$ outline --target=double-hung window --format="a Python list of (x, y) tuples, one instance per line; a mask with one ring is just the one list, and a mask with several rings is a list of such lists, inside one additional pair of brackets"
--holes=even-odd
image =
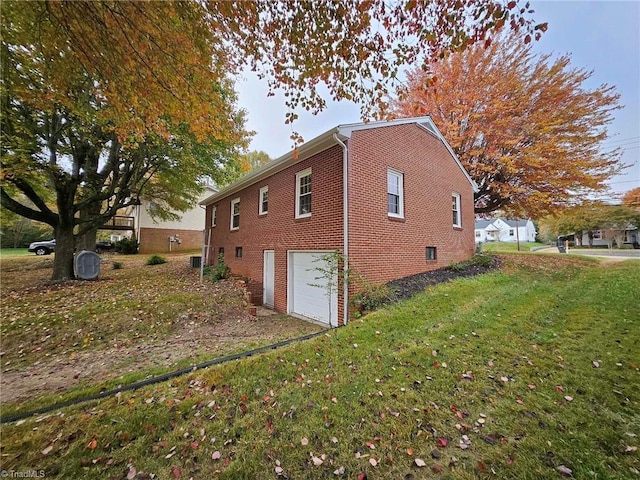
[(461, 227), (461, 222), (460, 199), (460, 194), (456, 193), (452, 193), (452, 218), (454, 227)]
[(230, 226), (231, 230), (238, 230), (240, 222), (240, 198), (237, 198), (231, 201), (231, 219)]
[(403, 174), (400, 172), (392, 169), (388, 169), (387, 174), (387, 187), (388, 209), (388, 217), (404, 218), (404, 209)]
[(260, 188), (259, 195), (259, 215), (263, 215), (268, 213), (268, 186), (267, 186)]
[(296, 205), (295, 218), (302, 218), (311, 216), (312, 184), (311, 168), (296, 173)]

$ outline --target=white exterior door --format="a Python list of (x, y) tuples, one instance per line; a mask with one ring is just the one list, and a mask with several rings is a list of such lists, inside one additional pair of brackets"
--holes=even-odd
[(337, 295), (337, 271), (330, 282), (326, 275), (318, 270), (318, 268), (328, 269), (322, 257), (331, 252), (289, 252), (288, 259), (289, 263), (288, 270), (288, 309), (290, 313), (312, 319), (327, 325), (336, 326), (338, 306)]
[(263, 304), (272, 308), (274, 307), (274, 293), (275, 275), (274, 250), (265, 250), (264, 253), (263, 276)]

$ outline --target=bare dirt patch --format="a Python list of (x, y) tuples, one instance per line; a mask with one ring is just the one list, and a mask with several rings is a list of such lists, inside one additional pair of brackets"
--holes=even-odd
[[(142, 257), (108, 257), (98, 281), (75, 281), (52, 284), (48, 279), (51, 273), (49, 261), (28, 259), (22, 266), (14, 261), (2, 264), (2, 326), (0, 399), (3, 404), (26, 401), (47, 394), (58, 394), (78, 385), (89, 386), (137, 373), (144, 377), (149, 372), (158, 373), (262, 345), (266, 345), (319, 330), (318, 326), (283, 315), (251, 316), (242, 286), (237, 280), (199, 283), (199, 270), (188, 268), (188, 255), (167, 256), (169, 263), (157, 266), (146, 266)], [(123, 269), (114, 270), (110, 263), (114, 260), (123, 263)]]

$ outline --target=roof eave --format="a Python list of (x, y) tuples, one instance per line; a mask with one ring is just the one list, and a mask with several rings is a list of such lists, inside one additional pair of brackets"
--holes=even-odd
[(297, 148), (297, 157), (294, 158), (294, 152), (291, 151), (248, 174), (225, 188), (201, 201), (200, 205), (206, 206), (235, 193), (276, 173), (287, 168), (331, 147), (337, 143), (333, 135), (340, 134), (338, 126), (333, 128)]

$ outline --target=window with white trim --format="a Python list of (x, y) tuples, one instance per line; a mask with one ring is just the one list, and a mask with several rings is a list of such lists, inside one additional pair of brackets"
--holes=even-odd
[(403, 173), (392, 169), (388, 169), (387, 174), (387, 187), (388, 209), (388, 217), (404, 218), (404, 211)]
[(216, 226), (217, 216), (217, 208), (215, 205), (213, 208), (212, 206), (211, 221), (211, 226), (214, 227)]
[(296, 185), (295, 218), (302, 218), (311, 216), (311, 209), (312, 179), (311, 174), (312, 172), (311, 167), (296, 174)]
[(454, 227), (461, 227), (461, 223), (460, 200), (460, 194), (456, 193), (452, 193), (452, 218)]
[(268, 213), (268, 186), (267, 186), (260, 188), (259, 195), (259, 215), (263, 215)]
[(240, 198), (237, 198), (231, 201), (231, 211), (230, 230), (238, 230), (240, 222)]

